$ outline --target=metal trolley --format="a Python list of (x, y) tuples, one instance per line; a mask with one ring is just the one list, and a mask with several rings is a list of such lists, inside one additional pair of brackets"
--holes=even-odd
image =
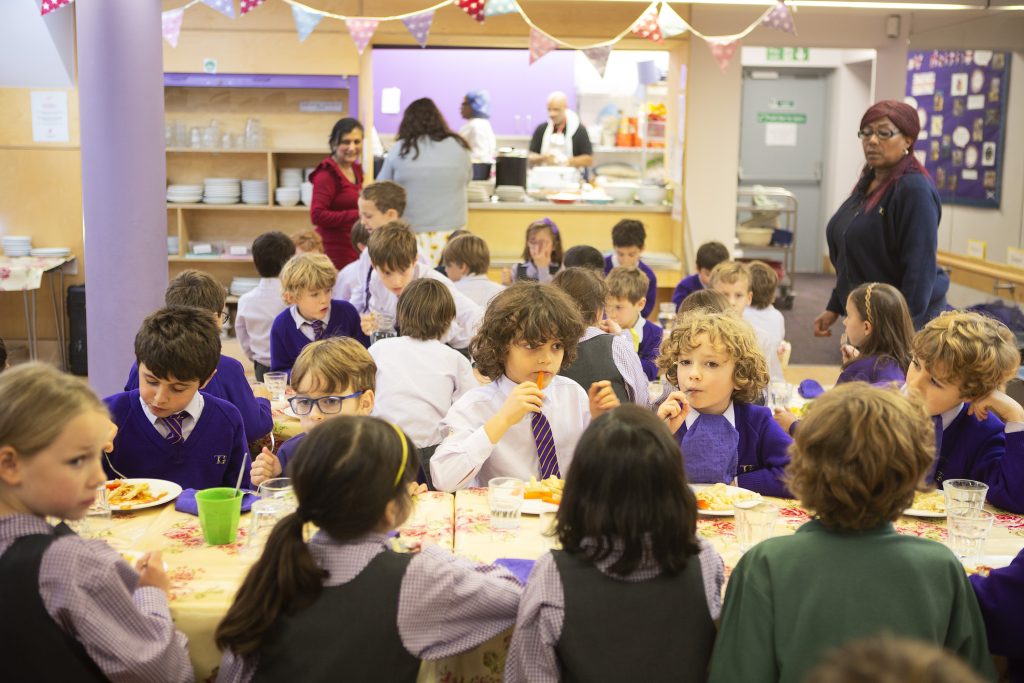
[(792, 276), (795, 268), (798, 200), (793, 193), (781, 187), (757, 186), (740, 186), (737, 192), (736, 217), (736, 246), (742, 260), (761, 259), (774, 266), (779, 275), (779, 287), (775, 307), (781, 310), (791, 310), (795, 293)]

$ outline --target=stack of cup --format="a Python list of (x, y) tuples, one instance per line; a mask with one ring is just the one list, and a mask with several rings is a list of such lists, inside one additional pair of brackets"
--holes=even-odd
[(989, 486), (982, 482), (965, 479), (951, 479), (943, 482), (943, 491), (945, 497), (949, 547), (965, 565), (976, 565), (982, 556), (985, 542), (993, 524), (994, 516), (983, 509)]

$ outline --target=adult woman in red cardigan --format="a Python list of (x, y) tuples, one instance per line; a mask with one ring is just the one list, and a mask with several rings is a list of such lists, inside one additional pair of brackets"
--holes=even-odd
[(332, 130), (329, 141), (331, 154), (320, 163), (310, 176), (313, 187), (311, 210), (311, 220), (322, 239), (325, 252), (336, 268), (340, 269), (357, 259), (359, 255), (352, 246), (350, 237), (352, 227), (358, 218), (358, 198), (362, 189), (363, 172), (359, 161), (361, 157), (364, 133), (362, 125), (355, 118), (343, 118), (336, 123)]

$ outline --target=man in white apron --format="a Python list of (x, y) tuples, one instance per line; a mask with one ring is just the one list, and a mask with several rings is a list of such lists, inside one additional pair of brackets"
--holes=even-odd
[(568, 99), (565, 93), (556, 91), (550, 94), (547, 101), (549, 121), (537, 127), (530, 142), (529, 165), (566, 165), (585, 168), (592, 164), (593, 149), (588, 135), (577, 114), (568, 108)]

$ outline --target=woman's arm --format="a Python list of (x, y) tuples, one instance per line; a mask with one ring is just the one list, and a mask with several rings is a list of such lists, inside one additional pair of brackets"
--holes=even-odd
[(895, 187), (890, 207), (897, 237), (898, 254), (893, 255), (903, 276), (898, 287), (905, 297), (916, 330), (924, 325), (932, 295), (937, 271), (937, 232), (941, 211), (937, 195), (925, 177), (904, 176)]

